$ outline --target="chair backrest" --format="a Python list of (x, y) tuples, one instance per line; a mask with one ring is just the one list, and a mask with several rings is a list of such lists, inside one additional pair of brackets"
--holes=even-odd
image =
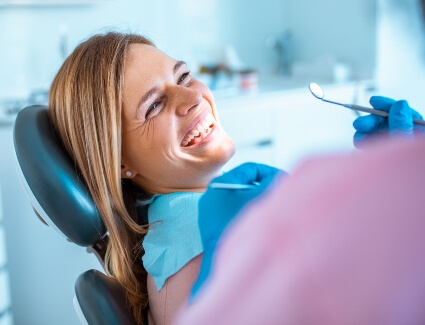
[[(94, 202), (73, 160), (68, 154), (55, 132), (50, 120), (47, 106), (30, 106), (22, 110), (17, 116), (14, 129), (14, 142), (18, 168), (22, 183), (33, 207), (37, 214), (43, 221), (56, 230), (70, 241), (80, 246), (92, 248), (102, 263), (107, 240), (107, 231)], [(114, 279), (96, 270), (88, 270), (79, 276), (75, 284), (75, 288), (78, 305), (77, 313), (81, 312), (84, 317), (83, 323), (92, 325), (101, 324), (113, 324), (134, 325), (135, 321), (127, 305), (124, 288)]]
[(56, 134), (49, 119), (47, 106), (31, 106), (21, 110), (15, 121), (14, 134), (15, 151), (18, 163), (18, 172), (21, 177), (21, 181), (34, 208), (42, 219), (50, 226), (71, 241), (81, 246), (87, 247), (92, 246), (99, 242), (106, 235), (106, 229), (97, 209), (73, 161), (64, 148)]

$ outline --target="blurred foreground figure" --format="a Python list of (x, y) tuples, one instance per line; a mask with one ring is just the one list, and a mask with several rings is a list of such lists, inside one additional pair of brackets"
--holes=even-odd
[(310, 159), (299, 167), (293, 174), (282, 179), (274, 190), (261, 197), (232, 224), (226, 229), (213, 263), (210, 276), (194, 302), (179, 312), (175, 324), (392, 324), (425, 324), (425, 276), (425, 215), (423, 204), (425, 197), (425, 139), (411, 140), (402, 139), (371, 144), (374, 149), (342, 155)]

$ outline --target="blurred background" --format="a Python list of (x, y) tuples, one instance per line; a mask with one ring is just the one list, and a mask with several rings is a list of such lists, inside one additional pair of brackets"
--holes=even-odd
[(38, 220), (31, 208), (16, 173), (12, 134), (14, 119), (18, 111), (29, 104), (46, 104), (48, 87), (63, 61), (79, 42), (98, 32), (116, 30), (140, 33), (150, 38), (163, 51), (188, 63), (192, 73), (208, 85), (214, 92), (222, 122), (237, 144), (237, 153), (225, 168), (230, 168), (244, 161), (264, 162), (291, 171), (299, 161), (318, 153), (352, 150), (353, 121), (357, 116), (354, 112), (320, 102), (312, 97), (306, 86), (312, 81), (322, 85), (328, 99), (366, 105), (371, 94), (378, 94), (400, 99), (404, 98), (421, 113), (425, 114), (424, 80), (424, 44), (422, 13), (418, 0), (264, 0), (260, 1), (248, 0), (154, 0), (0, 0), (0, 266), (0, 325), (21, 324), (80, 324), (73, 309), (74, 282), (79, 274), (90, 268), (102, 269), (95, 257), (61, 237)]

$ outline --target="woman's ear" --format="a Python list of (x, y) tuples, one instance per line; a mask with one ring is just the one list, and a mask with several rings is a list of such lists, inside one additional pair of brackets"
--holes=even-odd
[(135, 175), (135, 173), (127, 166), (123, 164), (121, 166), (121, 176), (122, 178), (126, 178), (130, 179), (134, 177)]

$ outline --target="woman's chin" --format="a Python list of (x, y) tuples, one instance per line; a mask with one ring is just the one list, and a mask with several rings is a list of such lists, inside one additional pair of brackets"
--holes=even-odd
[(217, 157), (217, 164), (221, 166), (222, 167), (234, 156), (236, 149), (235, 145), (233, 141), (229, 136), (228, 141), (230, 142), (221, 145), (220, 148), (220, 152), (217, 152), (216, 159)]

